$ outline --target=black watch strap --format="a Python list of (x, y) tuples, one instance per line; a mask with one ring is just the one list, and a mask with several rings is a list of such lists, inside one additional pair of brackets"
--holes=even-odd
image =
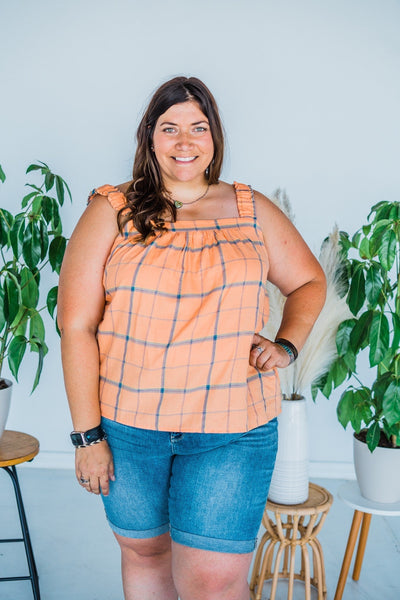
[(85, 431), (87, 432), (72, 431), (70, 435), (72, 443), (75, 447), (80, 448), (89, 446), (100, 442), (107, 439), (107, 437), (101, 425), (100, 425)]

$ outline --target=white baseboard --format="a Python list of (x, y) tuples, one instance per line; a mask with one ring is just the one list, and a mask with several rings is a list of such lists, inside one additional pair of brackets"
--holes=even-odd
[[(310, 461), (309, 468), (310, 478), (348, 479), (355, 479), (355, 474), (353, 462), (314, 461)], [(53, 452), (41, 451), (35, 459), (29, 464), (29, 468), (69, 469), (74, 469), (74, 450), (70, 452)]]

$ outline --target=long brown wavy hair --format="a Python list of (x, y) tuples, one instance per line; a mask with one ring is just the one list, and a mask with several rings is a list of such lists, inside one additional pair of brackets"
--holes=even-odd
[(120, 231), (128, 221), (132, 220), (136, 229), (139, 233), (139, 240), (145, 241), (159, 230), (163, 229), (165, 215), (170, 215), (172, 221), (176, 221), (176, 209), (164, 185), (158, 162), (152, 149), (154, 131), (157, 120), (173, 105), (190, 101), (196, 101), (209, 122), (214, 146), (214, 156), (206, 171), (205, 176), (210, 185), (218, 182), (222, 166), (224, 150), (224, 139), (223, 130), (216, 102), (212, 94), (202, 81), (197, 78), (180, 76), (167, 81), (156, 90), (142, 118), (137, 131), (137, 146), (133, 168), (132, 182), (126, 192), (127, 206), (121, 210), (118, 216)]

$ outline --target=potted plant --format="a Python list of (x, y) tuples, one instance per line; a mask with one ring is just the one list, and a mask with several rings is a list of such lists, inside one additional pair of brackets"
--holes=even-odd
[[(347, 285), (346, 301), (353, 315), (340, 324), (336, 338), (338, 357), (314, 388), (314, 394), (319, 390), (328, 398), (333, 389), (346, 381), (346, 387), (340, 398), (337, 409), (338, 419), (345, 429), (350, 422), (354, 430), (354, 453), (356, 473), (362, 494), (369, 499), (380, 502), (400, 502), (400, 405), (400, 203), (383, 201), (372, 207), (366, 223), (351, 237), (343, 231), (340, 237), (344, 267), (342, 275)], [(370, 381), (363, 381), (359, 373), (360, 360), (368, 361)], [(369, 461), (366, 467), (359, 461), (365, 459)], [(378, 477), (377, 481), (372, 480), (375, 472)], [(362, 479), (362, 475), (367, 475), (367, 480)]]
[[(279, 424), (279, 443), (275, 467), (270, 486), (269, 499), (280, 504), (295, 504), (304, 502), (308, 498), (309, 482), (308, 435), (305, 392), (311, 390), (311, 384), (325, 372), (337, 356), (335, 340), (338, 325), (351, 314), (344, 298), (344, 290), (340, 275), (340, 261), (339, 232), (336, 226), (322, 245), (319, 259), (327, 280), (327, 294), (325, 304), (305, 344), (296, 361), (286, 369), (279, 369), (280, 383), (282, 394), (282, 411), (278, 418)], [(285, 298), (276, 287), (268, 282), (267, 286), (270, 303), (270, 318), (262, 333), (270, 339), (274, 340), (281, 321)], [(295, 221), (287, 195), (277, 190), (272, 198), (291, 220)]]
[[(44, 357), (48, 351), (45, 341), (45, 327), (40, 313), (46, 307), (41, 305), (41, 294), (47, 294), (46, 303), (47, 309), (53, 319), (57, 301), (57, 285), (48, 290), (48, 279), (41, 278), (41, 272), (48, 264), (53, 272), (59, 272), (67, 241), (63, 236), (59, 208), (64, 203), (65, 193), (71, 198), (70, 191), (66, 183), (59, 175), (55, 175), (46, 164), (39, 161), (39, 164), (31, 164), (25, 172), (39, 171), (42, 176), (41, 185), (26, 184), (30, 191), (22, 198), (19, 212), (13, 214), (4, 208), (0, 208), (0, 392), (6, 397), (0, 399), (0, 428), (0, 437), (3, 431), (8, 412), (12, 382), (2, 377), (3, 368), (6, 360), (13, 376), (18, 380), (19, 369), (27, 348), (36, 354), (38, 361), (32, 391), (37, 387), (41, 375)], [(0, 181), (4, 183), (6, 176), (0, 165)]]

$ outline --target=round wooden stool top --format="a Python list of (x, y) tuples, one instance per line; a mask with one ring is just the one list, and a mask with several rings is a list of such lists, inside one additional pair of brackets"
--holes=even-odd
[(5, 430), (0, 439), (0, 467), (5, 467), (20, 464), (31, 460), (39, 453), (39, 441), (34, 437), (28, 434), (16, 431), (9, 430)]
[(333, 501), (332, 495), (324, 488), (316, 484), (309, 482), (309, 495), (307, 500), (301, 504), (285, 505), (272, 502), (268, 500), (266, 505), (266, 509), (284, 514), (293, 515), (310, 515), (322, 512), (329, 508)]

